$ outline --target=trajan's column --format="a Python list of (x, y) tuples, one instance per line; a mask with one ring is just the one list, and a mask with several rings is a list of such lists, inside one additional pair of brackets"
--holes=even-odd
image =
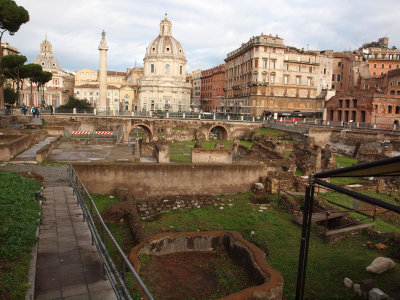
[(107, 53), (108, 49), (105, 38), (105, 32), (103, 29), (102, 34), (102, 40), (101, 40), (98, 48), (100, 52), (100, 60), (99, 83), (99, 102), (97, 107), (98, 111), (104, 112), (109, 110), (109, 104), (107, 98)]

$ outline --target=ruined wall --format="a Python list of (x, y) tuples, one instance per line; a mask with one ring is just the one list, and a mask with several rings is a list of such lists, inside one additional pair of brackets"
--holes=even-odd
[(194, 209), (204, 207), (210, 205), (215, 205), (220, 203), (220, 201), (217, 197), (213, 196), (201, 195), (194, 195), (192, 196), (174, 196), (152, 197), (143, 201), (137, 202), (137, 207), (138, 213), (143, 220), (150, 219), (154, 218), (161, 213), (164, 213), (172, 210), (189, 209)]
[(252, 187), (253, 183), (258, 182), (259, 178), (266, 175), (266, 166), (260, 165), (203, 165), (181, 164), (155, 164), (99, 163), (74, 163), (73, 165), (79, 176), (85, 185), (91, 193), (112, 193), (116, 188), (121, 187), (127, 188), (135, 197), (140, 198), (163, 195), (182, 195), (205, 194), (216, 195), (224, 193), (228, 194), (247, 191)]
[(193, 149), (192, 150), (192, 163), (195, 164), (200, 164), (204, 163), (209, 164), (231, 164), (232, 162), (232, 150), (218, 149), (217, 149), (195, 148)]

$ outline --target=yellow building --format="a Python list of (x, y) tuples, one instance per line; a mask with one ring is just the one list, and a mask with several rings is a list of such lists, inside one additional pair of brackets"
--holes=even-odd
[[(138, 84), (143, 73), (143, 68), (137, 67), (139, 68), (128, 68), (126, 72), (107, 71), (107, 98), (111, 111), (134, 111), (137, 104), (138, 92), (139, 94)], [(88, 68), (83, 68), (75, 72), (75, 83), (74, 96), (79, 99), (86, 99), (96, 108), (99, 103), (99, 71)]]

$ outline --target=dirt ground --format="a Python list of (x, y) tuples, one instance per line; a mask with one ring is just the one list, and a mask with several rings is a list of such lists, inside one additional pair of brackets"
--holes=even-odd
[(183, 252), (160, 256), (149, 256), (147, 261), (142, 262), (140, 274), (156, 299), (214, 299), (222, 297), (241, 290), (251, 286), (245, 270), (234, 263), (224, 251), (221, 250), (217, 252)]

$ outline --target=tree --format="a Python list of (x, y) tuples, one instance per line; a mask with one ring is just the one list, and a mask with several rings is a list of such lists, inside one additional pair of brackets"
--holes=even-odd
[(38, 64), (34, 64), (32, 63), (23, 66), (23, 71), (25, 78), (27, 78), (30, 84), (30, 101), (29, 105), (32, 106), (33, 104), (33, 96), (32, 98), (33, 90), (33, 83), (36, 83), (36, 80), (37, 78), (43, 70), (42, 71), (42, 66)]
[(85, 99), (79, 99), (75, 98), (72, 96), (70, 96), (66, 104), (59, 106), (58, 108), (62, 110), (63, 109), (71, 109), (75, 108), (80, 109), (89, 109), (93, 108), (89, 102)]
[(49, 82), (52, 78), (53, 73), (45, 71), (42, 71), (38, 73), (32, 78), (32, 80), (35, 84), (36, 83), (38, 91), (39, 92), (40, 92), (40, 88), (42, 88), (42, 97), (41, 106), (44, 106), (44, 88), (47, 82)]
[[(0, 0), (0, 63), (2, 59), (3, 53), (1, 46), (1, 43), (3, 35), (7, 30), (10, 34), (10, 35), (14, 35), (19, 29), (21, 25), (29, 21), (29, 14), (22, 6), (18, 6), (13, 0)], [(0, 108), (4, 108), (4, 102), (3, 85), (0, 85)]]
[(13, 105), (16, 102), (17, 98), (17, 94), (13, 88), (9, 85), (6, 85), (4, 88), (4, 97), (5, 103)]
[(24, 64), (27, 60), (26, 56), (20, 55), (7, 55), (2, 58), (0, 63), (1, 71), (4, 77), (9, 79), (13, 81), (16, 86), (17, 100), (17, 106), (19, 106), (19, 95), (20, 85), (27, 76), (26, 72), (24, 69)]

